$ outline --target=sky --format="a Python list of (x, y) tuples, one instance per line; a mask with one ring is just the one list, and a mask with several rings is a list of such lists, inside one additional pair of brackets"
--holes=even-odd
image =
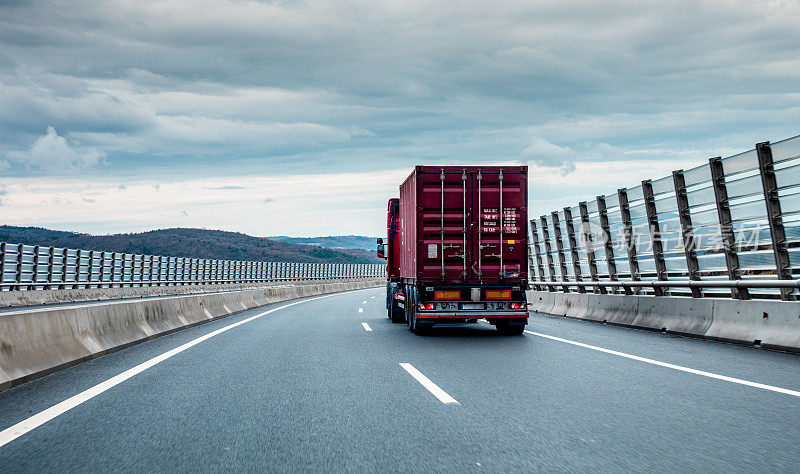
[(529, 213), (536, 216), (686, 168), (752, 148), (756, 142), (780, 140), (800, 133), (800, 1), (439, 1), (435, 2), (371, 1), (23, 1), (0, 1), (0, 224), (29, 225), (97, 234), (140, 231), (177, 226), (230, 230), (259, 236), (378, 235), (384, 233), (386, 199), (397, 195), (399, 184), (416, 164), (527, 164), (530, 168)]

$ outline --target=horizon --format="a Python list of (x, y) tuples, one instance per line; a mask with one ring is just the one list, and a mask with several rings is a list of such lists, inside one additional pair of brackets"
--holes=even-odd
[(238, 231), (231, 231), (220, 229), (192, 227), (169, 227), (147, 230), (148, 231), (96, 234), (66, 229), (56, 229), (31, 225), (25, 226), (15, 226), (4, 224), (0, 224), (0, 228), (4, 227), (21, 228), (33, 228), (51, 231), (94, 236), (98, 237), (105, 236), (110, 236), (132, 234), (141, 234), (145, 233), (172, 230), (194, 230), (228, 232), (237, 233), (256, 238), (269, 239), (283, 238), (300, 239), (318, 239), (342, 237), (377, 238), (377, 236), (348, 234), (336, 235), (315, 235), (311, 236), (271, 235), (266, 236), (252, 235)]

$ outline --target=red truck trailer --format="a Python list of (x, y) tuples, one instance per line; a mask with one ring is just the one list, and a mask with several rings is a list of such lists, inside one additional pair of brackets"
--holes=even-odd
[(379, 254), (387, 259), (387, 311), (393, 322), (406, 322), (411, 332), (420, 333), (437, 324), (475, 322), (482, 317), (506, 334), (521, 334), (527, 322), (527, 307), (525, 291), (528, 287), (527, 194), (527, 166), (443, 167), (417, 166), (400, 187), (400, 197), (389, 200), (387, 214), (387, 241), (378, 240)]

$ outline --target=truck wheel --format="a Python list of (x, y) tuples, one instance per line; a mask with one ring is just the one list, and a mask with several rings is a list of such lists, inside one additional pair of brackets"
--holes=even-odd
[(389, 315), (392, 323), (401, 323), (405, 322), (404, 311), (400, 308), (398, 306), (396, 302), (392, 302), (391, 306), (389, 310)]
[(524, 331), (525, 325), (512, 325), (506, 322), (498, 322), (496, 325), (497, 330), (503, 335), (522, 335)]
[(398, 290), (392, 288), (387, 285), (387, 315), (390, 319), (392, 323), (401, 323), (405, 322), (405, 318), (403, 310), (398, 306), (397, 300), (395, 300), (394, 295), (400, 293)]
[(410, 310), (412, 303), (409, 291), (408, 292), (408, 287), (404, 287), (403, 293), (404, 297), (404, 315), (405, 321), (410, 332), (411, 330), (411, 325), (412, 321), (410, 315)]
[(416, 293), (415, 288), (411, 285), (406, 293), (406, 316), (409, 330), (414, 334), (416, 330)]

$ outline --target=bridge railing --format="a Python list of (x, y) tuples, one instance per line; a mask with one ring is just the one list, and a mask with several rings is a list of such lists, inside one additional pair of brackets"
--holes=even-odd
[(0, 291), (23, 290), (103, 288), (249, 283), (311, 280), (372, 278), (384, 275), (384, 264), (349, 264), (240, 261), (160, 256), (15, 244), (0, 242)]
[(764, 142), (745, 152), (725, 158), (711, 158), (708, 163), (688, 170), (677, 170), (670, 176), (641, 183), (531, 220), (531, 273), (533, 288), (551, 291), (670, 295), (702, 297), (765, 298), (797, 299), (800, 272), (800, 140), (800, 136), (774, 143)]

